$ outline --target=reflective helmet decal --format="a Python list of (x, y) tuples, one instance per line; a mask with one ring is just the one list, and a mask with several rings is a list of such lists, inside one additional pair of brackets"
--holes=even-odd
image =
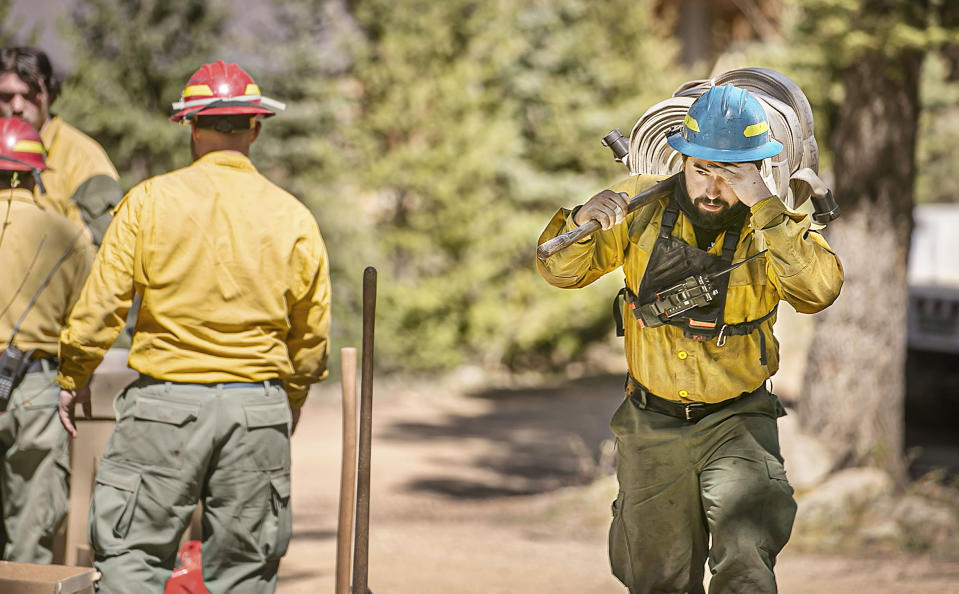
[(246, 71), (236, 64), (219, 61), (203, 65), (191, 76), (181, 95), (180, 100), (172, 104), (175, 113), (169, 118), (173, 121), (185, 123), (199, 115), (251, 115), (261, 118), (269, 117), (275, 114), (275, 110), (285, 109), (285, 104), (261, 95), (260, 88)]
[(759, 135), (769, 130), (769, 125), (767, 121), (763, 121), (758, 123), (750, 125), (745, 128), (743, 132), (744, 136), (751, 137)]

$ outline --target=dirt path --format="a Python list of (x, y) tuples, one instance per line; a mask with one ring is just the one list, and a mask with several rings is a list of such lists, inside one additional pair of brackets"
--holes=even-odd
[[(481, 392), (468, 395), (434, 386), (400, 387), (378, 378), (375, 397), (370, 588), (377, 594), (482, 594), (542, 592), (577, 594), (626, 592), (609, 572), (605, 551), (609, 502), (615, 494), (615, 479), (592, 480), (608, 472), (609, 457), (603, 454), (603, 441), (609, 438), (608, 421), (620, 398), (621, 379), (613, 375), (567, 383), (556, 388)], [(341, 422), (338, 386), (328, 383), (310, 400), (293, 443), (294, 539), (281, 569), (280, 594), (333, 592)], [(909, 556), (889, 558), (812, 555), (787, 550), (777, 566), (782, 594), (866, 592), (873, 594), (959, 594), (959, 563)]]

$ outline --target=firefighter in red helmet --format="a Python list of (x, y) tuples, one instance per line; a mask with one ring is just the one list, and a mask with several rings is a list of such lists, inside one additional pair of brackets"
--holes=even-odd
[(0, 488), (3, 516), (3, 560), (41, 564), (53, 562), (53, 535), (68, 509), (68, 438), (57, 420), (57, 389), (55, 383), (58, 333), (80, 291), (93, 258), (93, 247), (82, 227), (59, 213), (41, 208), (35, 201), (34, 189), (41, 187), (41, 173), (47, 170), (44, 145), (38, 132), (24, 119), (0, 117), (0, 222), (0, 268), (5, 282), (0, 283), (0, 441)]
[(42, 176), (45, 192), (41, 192), (39, 184), (35, 190), (35, 199), (43, 208), (60, 213), (87, 229), (94, 242), (99, 243), (111, 219), (111, 211), (122, 195), (117, 172), (103, 148), (94, 140), (69, 124), (50, 110), (59, 96), (61, 85), (45, 52), (35, 47), (7, 47), (0, 50), (0, 116), (22, 118), (31, 124), (40, 134), (47, 151), (46, 166)]
[(60, 338), (61, 421), (74, 434), (74, 407), (89, 400), (88, 379), (119, 332), (135, 293), (142, 299), (127, 364), (141, 374), (116, 400), (117, 424), (97, 473), (89, 522), (96, 567), (103, 574), (99, 592), (159, 592), (170, 575), (178, 542), (198, 501), (203, 503), (204, 540), (202, 554), (204, 580), (210, 592), (272, 592), (291, 533), (289, 440), (311, 384), (325, 378), (330, 318), (330, 288), (326, 250), (312, 214), (302, 203), (257, 172), (248, 155), (265, 119), (284, 106), (263, 96), (253, 79), (240, 66), (220, 61), (202, 66), (189, 80), (171, 119), (189, 125), (194, 161), (190, 166), (146, 180), (132, 189), (120, 203), (79, 300)]

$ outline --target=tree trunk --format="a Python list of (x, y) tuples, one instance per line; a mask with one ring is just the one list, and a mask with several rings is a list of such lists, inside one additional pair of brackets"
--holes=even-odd
[(903, 454), (907, 287), (905, 274), (910, 235), (915, 173), (915, 148), (919, 109), (918, 85), (922, 53), (909, 50), (893, 57), (870, 53), (850, 66), (843, 74), (845, 97), (829, 140), (834, 155), (835, 191), (843, 216), (829, 226), (827, 237), (843, 263), (846, 280), (839, 300), (817, 317), (799, 410), (801, 424), (833, 448), (842, 466), (869, 464), (887, 469), (899, 478), (904, 475)]

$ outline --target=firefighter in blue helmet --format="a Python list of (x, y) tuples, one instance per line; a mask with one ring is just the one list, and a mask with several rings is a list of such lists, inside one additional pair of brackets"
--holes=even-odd
[(779, 368), (778, 342), (772, 332), (778, 304), (783, 299), (801, 313), (813, 313), (830, 305), (839, 294), (844, 275), (838, 258), (819, 234), (811, 230), (809, 216), (792, 214), (770, 190), (759, 173), (762, 160), (779, 154), (783, 145), (771, 138), (765, 112), (754, 96), (731, 85), (712, 87), (691, 105), (681, 131), (668, 138), (668, 144), (683, 155), (682, 175), (657, 200), (627, 214), (627, 199), (661, 180), (657, 176), (636, 175), (597, 194), (579, 208), (559, 210), (540, 238), (541, 243), (595, 218), (603, 230), (537, 263), (541, 275), (555, 287), (579, 288), (621, 267), (627, 283), (615, 308), (624, 335), (628, 369), (626, 397), (610, 422), (617, 439), (618, 496), (614, 503), (609, 545), (612, 570), (633, 594), (703, 592), (704, 564), (709, 560), (711, 593), (775, 593), (774, 561), (790, 535), (796, 508), (779, 449), (777, 418), (785, 413), (776, 396), (768, 391), (765, 383)]

